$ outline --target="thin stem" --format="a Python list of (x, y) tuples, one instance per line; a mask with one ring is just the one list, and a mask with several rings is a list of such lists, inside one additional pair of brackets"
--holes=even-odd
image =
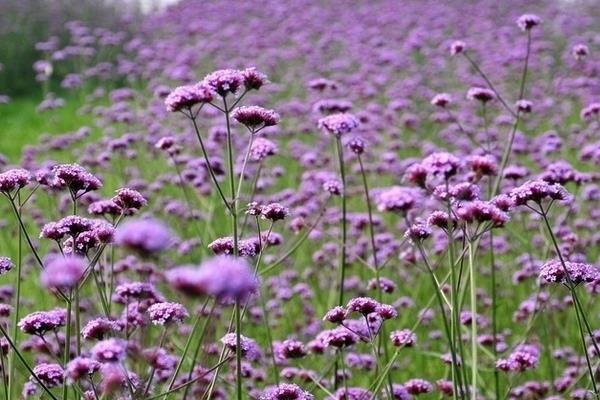
[[(13, 329), (13, 338), (16, 344), (19, 345), (19, 335), (18, 322), (20, 319), (21, 286), (22, 276), (22, 245), (23, 231), (20, 223), (18, 226), (18, 236), (17, 267), (17, 276), (14, 310), (12, 325)], [(16, 363), (14, 357), (15, 353), (11, 352), (8, 360), (10, 368), (9, 375), (9, 387), (8, 391), (11, 399), (12, 398), (16, 387), (15, 382)]]
[(237, 299), (235, 304), (236, 326), (236, 369), (237, 399), (242, 400), (242, 385), (241, 356), (241, 312), (240, 301), (241, 300)]
[(468, 258), (469, 262), (470, 284), (471, 331), (471, 354), (472, 358), (471, 367), (471, 380), (472, 390), (471, 397), (476, 400), (477, 396), (477, 377), (478, 359), (477, 324), (477, 311), (476, 282), (476, 277), (474, 261), (475, 254), (475, 250), (477, 247), (477, 240), (475, 244), (469, 242), (469, 254)]
[(485, 81), (489, 87), (494, 93), (498, 99), (508, 112), (516, 118), (516, 113), (512, 109), (505, 101), (493, 84), (484, 72), (480, 68), (474, 60), (468, 55), (465, 50), (462, 54)]
[[(151, 368), (151, 371), (148, 378), (144, 392), (142, 397), (146, 396), (150, 388), (155, 374), (156, 368), (156, 362), (154, 362)], [(163, 332), (160, 339), (159, 344), (157, 348), (154, 353), (154, 358), (157, 356), (158, 352), (162, 347), (168, 330), (167, 325), (165, 325)]]
[[(194, 370), (200, 351), (201, 347), (203, 343), (206, 332), (213, 315), (213, 313), (218, 303), (214, 301), (209, 313), (204, 323), (197, 343), (192, 357), (192, 361), (189, 372), (187, 377), (187, 381), (191, 381)], [(187, 395), (189, 390), (189, 385), (184, 389), (183, 400), (187, 399)], [(175, 379), (176, 375), (174, 375), (174, 378), (170, 385), (170, 390)], [(208, 303), (204, 303), (203, 310), (206, 305)]]
[(341, 242), (341, 246), (339, 259), (340, 277), (340, 288), (338, 304), (341, 307), (344, 303), (344, 285), (346, 269), (346, 251), (347, 229), (346, 213), (347, 213), (346, 183), (345, 174), (343, 148), (340, 138), (336, 138), (336, 143), (339, 168), (342, 187), (341, 191), (342, 209), (342, 219)]
[[(440, 292), (441, 288), (438, 284), (435, 274), (426, 256), (426, 255), (421, 242), (416, 242), (416, 246), (425, 264), (432, 281), (432, 283), (442, 318), (445, 332), (450, 350), (452, 359), (452, 370), (457, 370), (458, 362), (452, 336), (449, 325), (444, 306), (444, 301)], [(460, 379), (460, 374), (457, 374), (457, 379), (452, 379), (453, 387), (453, 398), (457, 398), (459, 394), (458, 390), (458, 386)]]
[(39, 378), (34, 372), (22, 355), (19, 350), (11, 339), (2, 325), (0, 323), (0, 331), (7, 341), (20, 361), (22, 363), (33, 378), (42, 388), (48, 395), (48, 396), (54, 400), (59, 400)]
[[(72, 316), (71, 318), (72, 310), (72, 302), (68, 301), (67, 303), (66, 322), (65, 343), (63, 361), (63, 366), (65, 369), (70, 359), (70, 346), (71, 330)], [(62, 396), (63, 400), (66, 400), (68, 397), (68, 385), (66, 380), (64, 380)], [(69, 300), (70, 300), (71, 294), (69, 294)]]
[(193, 126), (201, 147), (202, 152), (207, 168), (220, 197), (223, 203), (228, 210), (231, 211), (228, 201), (225, 196), (217, 179), (209, 159), (208, 154), (201, 136), (196, 120), (195, 116), (190, 116)]
[[(497, 322), (497, 309), (496, 276), (496, 271), (494, 250), (493, 231), (489, 231), (490, 243), (490, 258), (491, 280), (492, 304), (492, 324), (493, 348), (494, 360), (497, 360), (498, 353), (497, 350), (497, 337), (498, 333)], [(494, 384), (496, 400), (500, 400), (499, 373), (498, 369), (494, 368)]]

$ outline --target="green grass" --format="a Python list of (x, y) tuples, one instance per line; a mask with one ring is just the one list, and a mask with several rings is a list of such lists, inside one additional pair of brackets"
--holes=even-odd
[(8, 104), (0, 106), (0, 153), (6, 156), (13, 163), (18, 163), (21, 153), (24, 146), (38, 143), (41, 136), (45, 134), (55, 135), (75, 130), (86, 124), (90, 124), (89, 117), (79, 114), (78, 110), (82, 103), (80, 99), (76, 97), (65, 98), (65, 106), (59, 109), (44, 112), (40, 112), (36, 109), (42, 98), (15, 98)]

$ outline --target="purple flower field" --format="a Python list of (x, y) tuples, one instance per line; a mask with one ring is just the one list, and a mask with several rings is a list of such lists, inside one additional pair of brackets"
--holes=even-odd
[(556, 399), (600, 399), (600, 110), (600, 13), (593, 1), (441, 1), (181, 0), (178, 4), (133, 18), (122, 16), (123, 31), (72, 21), (64, 25), (65, 34), (35, 44), (39, 59), (31, 66), (43, 96), (30, 108), (20, 99), (0, 94), (0, 120), (7, 125), (36, 120), (46, 121), (42, 128), (32, 123), (0, 159), (0, 399), (104, 400), (247, 399), (263, 400)]

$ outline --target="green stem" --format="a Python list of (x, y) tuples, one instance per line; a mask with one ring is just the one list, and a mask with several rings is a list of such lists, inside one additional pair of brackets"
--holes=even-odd
[[(69, 294), (69, 300), (67, 303), (66, 322), (65, 343), (63, 361), (63, 366), (65, 369), (70, 359), (70, 346), (71, 330), (72, 316), (71, 318), (72, 310), (72, 302)], [(66, 380), (64, 379), (62, 396), (63, 400), (68, 399), (68, 385)]]
[(340, 288), (338, 304), (341, 307), (344, 303), (344, 285), (346, 269), (346, 251), (347, 229), (346, 212), (347, 214), (346, 184), (344, 163), (343, 148), (340, 137), (336, 139), (337, 152), (342, 188), (341, 196), (342, 204), (342, 219), (341, 242), (341, 246), (339, 259), (340, 277)]

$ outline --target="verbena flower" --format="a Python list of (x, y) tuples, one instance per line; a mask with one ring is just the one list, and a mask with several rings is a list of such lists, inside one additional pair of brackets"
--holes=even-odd
[(170, 246), (173, 239), (173, 235), (171, 231), (166, 225), (159, 221), (154, 219), (137, 219), (127, 221), (116, 230), (114, 239), (116, 244), (136, 251), (141, 253), (150, 255), (159, 253), (165, 250)]
[(359, 121), (354, 115), (347, 113), (338, 113), (322, 118), (318, 122), (318, 127), (322, 130), (337, 137), (340, 137), (351, 132), (356, 129), (359, 125)]
[(56, 256), (46, 265), (41, 277), (41, 284), (48, 288), (55, 288), (69, 290), (75, 288), (81, 280), (88, 266), (87, 261), (81, 257), (75, 256), (65, 256), (67, 257)]
[(178, 303), (166, 302), (160, 302), (152, 305), (148, 308), (148, 313), (153, 324), (158, 325), (178, 324), (183, 322), (189, 315), (184, 306)]
[(258, 280), (254, 275), (248, 263), (242, 259), (229, 256), (217, 256), (202, 263), (199, 271), (198, 280), (207, 294), (214, 296), (219, 299), (228, 300), (244, 300), (258, 289)]

